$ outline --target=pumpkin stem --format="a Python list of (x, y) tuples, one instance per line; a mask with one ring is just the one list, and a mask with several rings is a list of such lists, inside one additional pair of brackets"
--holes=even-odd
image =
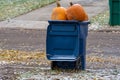
[(72, 4), (74, 3), (70, 2), (70, 6), (74, 5)]
[(56, 0), (57, 7), (61, 7), (61, 6), (58, 0)]

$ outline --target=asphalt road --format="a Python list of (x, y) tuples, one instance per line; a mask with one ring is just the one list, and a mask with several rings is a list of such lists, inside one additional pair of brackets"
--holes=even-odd
[[(46, 41), (46, 30), (34, 29), (17, 29), (1, 28), (0, 31), (0, 49), (12, 49), (16, 50), (33, 51), (45, 51), (46, 43), (45, 45)], [(86, 47), (87, 54), (92, 53), (103, 53), (107, 55), (110, 54), (120, 56), (120, 34), (119, 30), (118, 32), (109, 31), (105, 32), (101, 31), (100, 33), (100, 31), (96, 32), (94, 31), (90, 31), (88, 35), (87, 42), (87, 49)]]

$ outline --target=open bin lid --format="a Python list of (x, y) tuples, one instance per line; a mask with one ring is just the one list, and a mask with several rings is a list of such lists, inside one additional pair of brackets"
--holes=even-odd
[(47, 30), (46, 48), (46, 55), (48, 59), (48, 60), (57, 61), (73, 61), (77, 60), (80, 56), (79, 51), (79, 45), (80, 47), (79, 43), (80, 33), (81, 35), (80, 30), (84, 30), (85, 29), (80, 29), (80, 25), (84, 24), (88, 24), (89, 23), (88, 21), (84, 22), (72, 21), (49, 21), (49, 24)]

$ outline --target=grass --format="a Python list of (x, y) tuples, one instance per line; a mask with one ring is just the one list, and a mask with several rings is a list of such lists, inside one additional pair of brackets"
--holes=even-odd
[(90, 25), (89, 30), (98, 30), (105, 29), (109, 27), (110, 27), (109, 24), (109, 10), (105, 11), (101, 13), (99, 13), (99, 14), (95, 16), (90, 19), (91, 24)]
[(101, 13), (96, 16), (95, 16), (90, 19), (91, 23), (96, 24), (96, 23), (100, 25), (108, 25), (109, 21), (109, 11), (104, 11), (106, 12)]
[(0, 0), (0, 21), (7, 19), (12, 18), (17, 16), (31, 11), (38, 8), (42, 7), (51, 3), (55, 2), (57, 0)]

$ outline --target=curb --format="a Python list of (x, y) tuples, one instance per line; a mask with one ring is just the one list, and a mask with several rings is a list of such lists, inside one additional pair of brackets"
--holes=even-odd
[(5, 20), (7, 21), (0, 22), (0, 28), (17, 28), (30, 29), (47, 29), (48, 23), (47, 21), (33, 21), (19, 20)]
[(98, 30), (89, 30), (89, 32), (116, 32), (120, 33), (120, 27), (116, 27), (112, 28), (114, 27), (109, 27), (104, 29)]

